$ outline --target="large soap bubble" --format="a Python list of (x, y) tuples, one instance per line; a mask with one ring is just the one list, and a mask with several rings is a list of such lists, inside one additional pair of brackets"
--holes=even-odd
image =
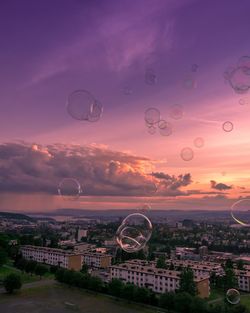
[(236, 201), (231, 207), (231, 215), (234, 220), (241, 225), (250, 227), (250, 199), (243, 199)]
[(95, 99), (93, 95), (89, 92), (85, 90), (77, 90), (73, 92), (68, 96), (67, 105), (67, 111), (71, 117), (77, 120), (85, 121), (89, 121), (93, 122), (99, 120), (103, 112), (103, 107), (101, 103)]
[(226, 298), (227, 300), (230, 304), (234, 304), (234, 305), (239, 303), (240, 301), (240, 294), (238, 290), (234, 289), (229, 289), (226, 294)]
[(134, 213), (127, 216), (117, 230), (116, 235), (116, 240), (120, 247), (125, 251), (129, 253), (136, 252), (144, 248), (146, 244), (150, 238), (152, 233), (152, 224), (150, 220), (144, 215), (139, 213)]
[(148, 108), (145, 112), (145, 117), (144, 117), (147, 124), (153, 125), (154, 124), (158, 123), (160, 120), (160, 111), (158, 109), (154, 108)]
[(71, 178), (65, 178), (59, 183), (58, 188), (58, 194), (64, 198), (65, 200), (78, 198), (81, 194), (82, 193), (82, 189), (80, 184), (77, 179)]

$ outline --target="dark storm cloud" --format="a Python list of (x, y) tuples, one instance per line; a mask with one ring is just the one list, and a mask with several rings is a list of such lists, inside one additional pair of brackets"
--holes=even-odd
[(212, 180), (210, 182), (212, 190), (213, 189), (219, 190), (219, 191), (232, 189), (233, 187), (232, 185), (230, 186), (223, 183), (217, 183), (216, 181)]
[(64, 178), (69, 177), (77, 179), (82, 186), (84, 194), (89, 195), (102, 195), (129, 196), (144, 195), (146, 186), (153, 181), (159, 186), (159, 194), (170, 196), (176, 196), (185, 194), (179, 189), (191, 183), (191, 174), (173, 176), (163, 173), (153, 173), (150, 175), (146, 174), (145, 167), (150, 163), (149, 159), (111, 150), (104, 146), (89, 145), (89, 146), (58, 144), (43, 146), (35, 144), (32, 145), (28, 144), (22, 143), (8, 143), (0, 145), (0, 191), (25, 192), (44, 192), (53, 194), (57, 194), (57, 187), (60, 181)]

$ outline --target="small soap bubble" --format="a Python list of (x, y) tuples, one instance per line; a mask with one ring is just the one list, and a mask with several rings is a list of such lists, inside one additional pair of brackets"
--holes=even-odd
[(204, 139), (202, 137), (198, 137), (194, 139), (194, 146), (197, 148), (202, 148), (204, 145)]
[(145, 74), (145, 82), (150, 85), (155, 85), (157, 82), (157, 77), (154, 70), (150, 68), (151, 69), (146, 69)]
[(194, 154), (193, 150), (189, 147), (184, 147), (181, 151), (180, 155), (183, 160), (185, 161), (189, 161), (193, 159), (194, 155)]
[(145, 117), (144, 117), (147, 124), (153, 125), (154, 124), (158, 123), (160, 120), (160, 111), (158, 109), (154, 108), (148, 108), (145, 112)]
[(183, 109), (183, 107), (179, 104), (173, 104), (172, 106), (171, 104), (170, 111), (170, 117), (173, 119), (178, 120), (182, 118), (184, 114)]
[(164, 120), (160, 120), (158, 123), (159, 133), (163, 136), (170, 136), (172, 133), (172, 125), (168, 122)]
[(239, 303), (240, 301), (240, 294), (238, 290), (234, 289), (229, 289), (226, 294), (226, 298), (229, 303), (234, 305)]
[(225, 132), (231, 132), (232, 131), (234, 127), (232, 122), (228, 121), (227, 121), (223, 123), (222, 127)]

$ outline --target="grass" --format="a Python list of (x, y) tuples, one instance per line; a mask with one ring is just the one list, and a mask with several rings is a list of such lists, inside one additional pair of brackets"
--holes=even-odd
[(214, 301), (218, 299), (218, 302), (222, 297), (223, 299), (225, 295), (222, 290), (214, 289), (212, 289), (210, 293), (210, 295), (208, 299), (208, 301)]
[(7, 267), (4, 266), (0, 267), (0, 281), (3, 281), (5, 277), (9, 274), (14, 273), (18, 273), (21, 277), (23, 283), (29, 283), (34, 282), (39, 280), (39, 277), (34, 275), (30, 276), (32, 275), (25, 273), (23, 273), (19, 270), (13, 267)]
[(250, 294), (241, 294), (241, 301), (240, 303), (244, 305), (248, 308), (249, 311), (250, 309)]
[(12, 295), (8, 295), (4, 294), (0, 295), (1, 311), (8, 313), (20, 313), (28, 311), (32, 312), (55, 313), (66, 313), (72, 311), (94, 313), (143, 313), (156, 313), (155, 309), (150, 309), (134, 304), (130, 304), (122, 300), (118, 301), (100, 294), (94, 294), (74, 288), (70, 288), (66, 286), (56, 284), (52, 286), (42, 286), (23, 290), (16, 294)]

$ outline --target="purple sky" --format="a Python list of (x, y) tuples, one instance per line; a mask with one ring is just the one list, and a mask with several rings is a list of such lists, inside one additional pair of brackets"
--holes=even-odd
[[(163, 172), (171, 177), (165, 189), (164, 180), (154, 177), (160, 185), (160, 196), (172, 197), (170, 206), (185, 207), (185, 201), (190, 201), (189, 206), (205, 197), (204, 208), (211, 208), (217, 199), (228, 197), (237, 198), (242, 186), (247, 195), (249, 184), (249, 106), (241, 107), (238, 102), (241, 96), (237, 94), (224, 82), (223, 73), (228, 66), (234, 66), (242, 55), (250, 55), (249, 20), (250, 4), (249, 0), (181, 0), (143, 0), (123, 1), (45, 0), (41, 1), (25, 0), (9, 0), (0, 2), (0, 36), (1, 40), (0, 59), (0, 143), (0, 190), (3, 195), (1, 204), (8, 209), (25, 209), (26, 198), (36, 192), (46, 192), (46, 206), (56, 207), (52, 200), (47, 199), (63, 176), (76, 176), (86, 187), (86, 195), (119, 196), (139, 196), (147, 177), (148, 166), (152, 166), (155, 173)], [(103, 105), (105, 111), (100, 121), (93, 124), (76, 121), (68, 115), (65, 108), (68, 95), (76, 89), (88, 89)], [(175, 132), (172, 137), (151, 136), (145, 131), (144, 112), (147, 107), (157, 107), (164, 117), (168, 117), (170, 104), (179, 103), (184, 107), (185, 118), (174, 123)], [(199, 151), (194, 161), (186, 163), (179, 158), (179, 151), (184, 146), (190, 146), (197, 135), (205, 138), (205, 148)], [(185, 90), (182, 85), (185, 77), (190, 75), (192, 63), (198, 65), (197, 73), (192, 73), (198, 86), (193, 90)], [(155, 86), (145, 85), (144, 76), (146, 67), (154, 68), (158, 81)], [(231, 119), (235, 127), (233, 134), (225, 134), (221, 129), (221, 123)], [(24, 204), (17, 206), (10, 200), (9, 191), (23, 197)], [(78, 164), (82, 173), (67, 155), (68, 149), (79, 156)], [(220, 190), (210, 180), (233, 187)], [(86, 161), (89, 157), (93, 170), (90, 174), (86, 169)], [(185, 174), (191, 174), (191, 180), (186, 184), (181, 181)], [(125, 95), (123, 89), (128, 86), (132, 91), (131, 95)], [(43, 205), (40, 193), (38, 202)], [(113, 205), (109, 198), (107, 207)], [(108, 176), (113, 169), (113, 177)], [(223, 170), (228, 175), (220, 175)], [(121, 200), (120, 205), (129, 200)], [(226, 209), (227, 203), (220, 206)], [(176, 180), (182, 182), (176, 186)], [(113, 206), (118, 206), (118, 199)], [(122, 153), (127, 153), (126, 159)]]

